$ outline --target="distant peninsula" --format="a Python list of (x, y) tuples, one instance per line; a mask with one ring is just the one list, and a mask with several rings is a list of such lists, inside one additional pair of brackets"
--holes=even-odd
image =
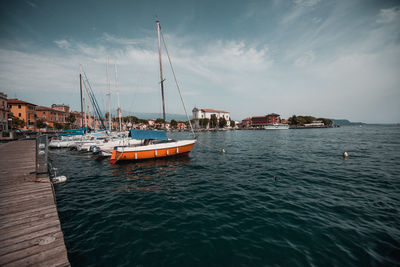
[(334, 125), (345, 126), (351, 126), (364, 125), (367, 123), (359, 122), (350, 122), (349, 120), (345, 119), (330, 119), (333, 123)]

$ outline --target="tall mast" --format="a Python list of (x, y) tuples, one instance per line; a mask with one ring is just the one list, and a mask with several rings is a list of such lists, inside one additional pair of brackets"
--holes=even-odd
[(115, 70), (115, 89), (117, 93), (118, 108), (117, 110), (119, 121), (119, 130), (121, 133), (122, 129), (121, 116), (122, 115), (121, 112), (120, 103), (119, 90), (118, 85), (117, 72), (117, 68), (116, 63), (114, 64)]
[(107, 77), (108, 94), (108, 114), (109, 128), (110, 133), (111, 131), (111, 94), (109, 74), (108, 70), (109, 62), (109, 56), (107, 56), (107, 63), (106, 67)]
[(80, 96), (81, 112), (81, 127), (83, 127), (83, 103), (82, 88), (82, 75), (80, 72), (79, 76), (80, 80)]
[(91, 121), (90, 107), (89, 100), (89, 95), (87, 83), (87, 80), (85, 80), (86, 95), (87, 109), (86, 108), (87, 114), (87, 125), (85, 125), (90, 127)]
[(158, 21), (156, 21), (157, 25), (158, 39), (158, 49), (159, 55), (160, 73), (160, 79), (162, 99), (163, 114), (164, 126), (164, 130), (166, 130), (166, 117), (165, 110), (164, 93), (164, 88), (163, 83), (164, 81), (162, 71), (162, 66), (161, 49), (161, 45), (160, 30), (161, 32), (160, 22)]

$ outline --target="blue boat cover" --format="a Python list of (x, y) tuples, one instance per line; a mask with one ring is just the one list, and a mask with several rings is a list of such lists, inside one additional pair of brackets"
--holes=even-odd
[(158, 140), (162, 140), (167, 141), (168, 139), (168, 138), (165, 131), (151, 130), (143, 130), (134, 129), (130, 130), (130, 137), (134, 139), (142, 140), (147, 139)]
[(59, 136), (63, 136), (78, 135), (83, 135), (84, 133), (83, 129), (82, 128), (80, 129), (66, 130), (60, 133)]

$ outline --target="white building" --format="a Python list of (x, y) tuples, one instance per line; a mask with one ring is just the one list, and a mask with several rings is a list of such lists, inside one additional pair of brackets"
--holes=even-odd
[(194, 122), (196, 128), (200, 127), (199, 120), (202, 119), (206, 119), (204, 118), (211, 119), (212, 114), (213, 115), (215, 115), (218, 120), (221, 118), (225, 118), (227, 122), (227, 126), (230, 126), (230, 113), (226, 111), (217, 110), (211, 109), (199, 109), (195, 107), (192, 111), (193, 113), (193, 119), (195, 123)]
[(305, 127), (323, 127), (324, 125), (325, 124), (321, 121), (317, 120), (313, 121), (312, 123), (304, 124)]

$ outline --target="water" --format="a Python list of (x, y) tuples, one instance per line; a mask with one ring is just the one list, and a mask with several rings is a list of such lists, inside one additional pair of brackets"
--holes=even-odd
[[(68, 176), (68, 182), (55, 185), (58, 209), (70, 261), (73, 266), (260, 266), (271, 265), (302, 266), (306, 265), (367, 266), (392, 266), (400, 263), (400, 127), (391, 126), (339, 127), (338, 128), (277, 131), (234, 131), (202, 133), (189, 158), (151, 161), (110, 165), (107, 160), (96, 160), (88, 155), (65, 150), (53, 150), (50, 155), (60, 174)], [(345, 150), (351, 155), (346, 160), (341, 156)], [(175, 133), (172, 137), (181, 138), (186, 133)], [(217, 152), (223, 147), (227, 153)]]

